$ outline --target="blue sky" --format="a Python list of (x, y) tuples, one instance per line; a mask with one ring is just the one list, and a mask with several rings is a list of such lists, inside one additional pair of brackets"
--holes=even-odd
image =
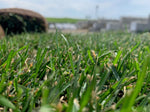
[[(83, 18), (87, 17), (94, 18), (102, 18), (117, 19), (122, 16), (148, 17), (150, 13), (150, 8), (149, 3), (150, 5), (150, 0), (0, 0), (0, 8), (10, 8), (14, 7), (21, 8), (29, 9), (40, 13), (44, 16), (47, 17), (62, 17), (79, 18)], [(97, 7), (97, 14), (96, 11), (96, 5)]]

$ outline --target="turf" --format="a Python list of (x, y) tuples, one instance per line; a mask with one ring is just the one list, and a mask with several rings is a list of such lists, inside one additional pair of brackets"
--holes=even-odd
[(47, 21), (51, 23), (77, 23), (79, 21), (85, 21), (87, 19), (81, 19), (67, 18), (46, 18)]
[(81, 35), (77, 34), (63, 34), (60, 32), (55, 33), (45, 33), (41, 34), (37, 33), (31, 34), (26, 33), (24, 34), (11, 36), (0, 40), (0, 107), (1, 111), (30, 112), (30, 111), (51, 112), (87, 112), (102, 111), (108, 112), (112, 111), (119, 112), (127, 112), (131, 111), (146, 112), (150, 109), (150, 71), (150, 44), (150, 33), (134, 34), (123, 32), (111, 32), (103, 33), (85, 34)]

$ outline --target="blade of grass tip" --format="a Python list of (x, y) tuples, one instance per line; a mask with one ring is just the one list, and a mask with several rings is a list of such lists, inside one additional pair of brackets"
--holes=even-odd
[(80, 66), (81, 60), (81, 55), (79, 55), (79, 58), (77, 64), (77, 68), (75, 74), (75, 75), (79, 73)]
[[(118, 82), (112, 86), (111, 91), (112, 89), (114, 90), (110, 93), (109, 91), (110, 96), (109, 94), (109, 99), (113, 96), (114, 96), (115, 92), (119, 89), (119, 90), (124, 87), (128, 85), (133, 83), (134, 81), (135, 83), (135, 79), (129, 81), (128, 82), (129, 78), (124, 78), (127, 76), (132, 76), (135, 71), (134, 69), (131, 73), (128, 74), (130, 75), (123, 74), (123, 75), (119, 81), (120, 82)], [(120, 103), (121, 105), (123, 101), (124, 101), (122, 97), (117, 103), (116, 106), (116, 108), (119, 107)], [(108, 97), (105, 101), (105, 103), (106, 105), (108, 101)], [(112, 101), (112, 99), (110, 100), (112, 102), (109, 103), (110, 105), (108, 106), (112, 105), (113, 102)], [(108, 94), (105, 95), (107, 98)], [(127, 81), (127, 82), (126, 83), (126, 81)], [(102, 98), (101, 97), (101, 99), (102, 99)]]
[(34, 96), (32, 96), (31, 99), (29, 108), (28, 112), (32, 112), (34, 105)]
[(73, 74), (75, 74), (74, 65), (72, 58), (71, 52), (70, 54), (69, 52), (70, 61)]
[(19, 49), (15, 52), (12, 50), (9, 54), (8, 58), (0, 67), (4, 66), (6, 63), (7, 65), (9, 67), (10, 64), (7, 64), (7, 63), (11, 61), (7, 61), (9, 60), (13, 57), (20, 51), (24, 49), (29, 47), (28, 44), (27, 46), (23, 46), (23, 47)]
[(56, 34), (55, 35), (56, 39), (55, 37), (56, 41), (57, 49), (57, 54), (61, 55), (60, 54), (59, 44), (58, 41), (58, 32), (56, 28)]
[(48, 88), (43, 88), (42, 95), (42, 105), (47, 105), (48, 103), (49, 90)]
[(36, 59), (37, 65), (36, 63), (36, 68), (38, 68), (40, 56), (41, 56), (42, 49), (40, 48), (38, 48), (37, 55), (36, 54)]
[[(99, 103), (101, 102), (103, 103), (101, 103), (102, 107), (106, 107), (104, 106), (109, 102), (110, 104), (112, 100), (113, 102), (113, 97), (116, 97), (114, 96), (116, 91), (118, 91), (121, 87), (122, 89), (121, 85), (122, 87), (121, 83), (122, 84), (124, 78), (121, 79), (121, 80), (116, 83), (110, 86), (113, 86), (106, 91), (100, 95), (101, 100), (100, 98)], [(124, 74), (124, 76), (125, 76), (125, 75)], [(110, 99), (111, 99), (111, 100), (110, 101)]]
[[(67, 108), (66, 112), (72, 112), (73, 111), (73, 106), (74, 106), (74, 100), (77, 96), (79, 90), (75, 90), (75, 89), (73, 90), (73, 95), (71, 95), (71, 97), (69, 97), (69, 100), (68, 100), (69, 102), (68, 102), (68, 108)], [(71, 84), (70, 84), (71, 85)], [(73, 88), (74, 88), (74, 87)]]
[(30, 76), (32, 77), (30, 77), (22, 84), (24, 85), (29, 82), (32, 78), (36, 78), (37, 75), (38, 74), (34, 73)]
[(130, 112), (132, 107), (134, 104), (136, 98), (141, 90), (142, 86), (143, 86), (143, 82), (146, 74), (149, 63), (150, 55), (145, 57), (142, 69), (141, 74), (138, 78), (137, 83), (136, 81), (136, 85), (134, 91), (132, 91), (132, 94), (126, 96), (124, 100), (125, 100), (122, 107), (121, 112)]
[(83, 108), (88, 104), (92, 90), (92, 88), (90, 87), (88, 87), (85, 93), (82, 98), (81, 105), (79, 106), (81, 106), (79, 110), (79, 112), (82, 112)]
[(18, 90), (18, 86), (17, 79), (15, 77), (14, 86), (17, 93)]
[(16, 110), (16, 108), (14, 104), (9, 100), (5, 97), (1, 95), (0, 96), (0, 104), (7, 107), (12, 109), (15, 110)]
[(139, 43), (136, 45), (127, 53), (126, 54), (123, 58), (121, 62), (118, 66), (118, 70), (119, 72), (124, 62), (133, 51), (138, 47), (140, 43)]
[(24, 46), (19, 49), (15, 52), (14, 51), (14, 55), (12, 56), (14, 56), (20, 51), (26, 48), (27, 50), (29, 47), (29, 45), (25, 45), (27, 46)]
[(148, 52), (149, 54), (150, 52), (150, 50), (148, 46), (145, 47), (145, 48)]
[(89, 59), (90, 59), (93, 64), (94, 64), (94, 61), (91, 55), (91, 54), (90, 50), (86, 51), (88, 52)]
[(138, 62), (136, 60), (135, 62), (135, 66), (136, 70), (138, 73), (138, 78), (140, 74), (139, 70), (140, 72), (140, 66)]
[(76, 45), (79, 52), (80, 50), (80, 48), (77, 42), (76, 41)]
[(111, 67), (111, 69), (117, 81), (121, 80), (120, 79), (120, 77), (118, 73), (117, 74), (117, 70), (113, 64)]
[(12, 57), (14, 53), (14, 51), (12, 50), (9, 55), (8, 58), (4, 63), (6, 63), (5, 72), (6, 73), (2, 73), (2, 78), (0, 84), (0, 94), (2, 92), (5, 85), (4, 83), (6, 79), (5, 76), (6, 76), (8, 71), (9, 71), (9, 68), (11, 63)]
[[(105, 100), (104, 106), (106, 104), (108, 105), (106, 106), (111, 106), (118, 95), (117, 95), (119, 91), (117, 91), (123, 89), (123, 87), (128, 85), (133, 82), (134, 81), (129, 81), (128, 80), (130, 79), (125, 77), (128, 75), (124, 74), (123, 75), (118, 82), (112, 85), (111, 89), (108, 90), (112, 90), (108, 93), (111, 94), (109, 96), (107, 95), (108, 96)], [(129, 83), (129, 84), (126, 84), (126, 80)], [(134, 72), (129, 73), (131, 74)], [(117, 107), (117, 104), (116, 105)]]
[(50, 56), (49, 55), (50, 64), (49, 62), (49, 67), (53, 68), (52, 69), (52, 72), (55, 73), (55, 66), (53, 60), (54, 59)]
[[(42, 83), (42, 84), (39, 88), (38, 92), (36, 92), (34, 96), (35, 98), (41, 95), (41, 94), (40, 90), (41, 92), (43, 88), (48, 82), (49, 84), (49, 80), (47, 80)], [(50, 77), (53, 78), (55, 76)]]
[[(72, 85), (70, 81), (69, 83), (68, 83), (64, 85), (63, 85), (61, 91), (54, 97), (56, 98), (53, 98), (52, 102), (55, 102), (56, 99), (68, 88)], [(59, 84), (59, 88), (62, 84), (62, 82), (60, 86)]]
[(124, 62), (128, 57), (130, 53), (129, 51), (127, 54), (126, 52), (126, 54), (123, 58), (121, 62), (122, 63), (119, 63), (118, 67), (118, 71), (120, 71), (122, 66)]
[(64, 35), (62, 33), (61, 35), (67, 44), (68, 48), (69, 46), (69, 45), (68, 41)]
[(73, 100), (75, 96), (75, 92), (73, 95), (74, 96), (69, 99), (68, 107), (66, 111), (66, 112), (70, 112), (72, 110), (73, 106)]
[(150, 97), (150, 93), (148, 94), (147, 94), (145, 98), (140, 102), (139, 106), (142, 106), (148, 104), (149, 102), (148, 98)]
[(81, 99), (80, 108), (78, 112), (82, 112), (83, 108), (87, 105), (91, 97), (90, 97), (92, 93), (93, 88), (94, 88), (96, 83), (95, 80), (96, 79), (95, 74), (93, 78), (93, 79), (90, 85), (88, 85), (87, 89), (83, 94), (82, 98)]
[(28, 98), (25, 103), (25, 105), (23, 105), (23, 107), (22, 112), (27, 112), (27, 110), (30, 104), (31, 98)]
[(109, 70), (107, 74), (102, 76), (99, 86), (99, 90), (101, 90), (106, 81), (110, 74), (110, 72)]
[(99, 53), (100, 57), (99, 55), (98, 58), (103, 58), (108, 55), (112, 53), (110, 50), (109, 52), (107, 52), (101, 55)]
[(7, 72), (8, 72), (11, 62), (13, 54), (14, 54), (14, 51), (12, 50), (9, 55), (7, 60), (6, 71)]
[(46, 54), (47, 50), (47, 48), (45, 48), (43, 54), (40, 52), (42, 52), (40, 48), (40, 50), (37, 57), (37, 64), (36, 68), (36, 72), (37, 74), (39, 70), (43, 60)]
[[(79, 58), (79, 59), (77, 63), (77, 67), (74, 75), (75, 76), (73, 82), (72, 80), (73, 86), (75, 88), (77, 88), (79, 76), (78, 74), (80, 69), (81, 57), (80, 55)], [(74, 93), (76, 90), (74, 89)]]
[(131, 50), (130, 52), (133, 52), (138, 46), (139, 48), (140, 43), (139, 41)]
[(23, 107), (22, 112), (26, 112), (29, 105), (30, 100), (31, 98), (30, 99), (31, 96), (29, 94), (29, 90), (27, 89), (23, 90), (25, 91), (24, 101), (22, 105)]
[(120, 51), (117, 52), (117, 55), (114, 61), (113, 60), (113, 65), (116, 65), (118, 61), (119, 60), (122, 53), (121, 49)]

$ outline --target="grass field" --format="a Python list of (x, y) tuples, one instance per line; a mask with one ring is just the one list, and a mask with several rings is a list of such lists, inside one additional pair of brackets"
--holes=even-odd
[(41, 34), (36, 33), (34, 34), (28, 34), (16, 35), (0, 40), (0, 111), (28, 112), (32, 111), (49, 112), (100, 112), (98, 111), (107, 112), (128, 112), (132, 111), (137, 112), (147, 112), (150, 108), (150, 57), (150, 33), (138, 34), (133, 34), (120, 32), (116, 33), (110, 32), (106, 33), (77, 35), (67, 34), (62, 34), (58, 31), (57, 33)]
[(85, 21), (87, 19), (81, 19), (67, 18), (47, 18), (45, 19), (49, 22), (56, 23), (77, 23), (79, 21)]

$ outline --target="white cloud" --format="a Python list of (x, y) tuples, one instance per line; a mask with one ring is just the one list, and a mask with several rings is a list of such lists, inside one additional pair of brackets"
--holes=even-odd
[(150, 2), (150, 0), (130, 0), (131, 4), (135, 5), (144, 6), (149, 6)]
[(45, 16), (77, 16), (82, 17), (82, 18), (88, 15), (94, 17), (95, 15), (95, 9), (96, 5), (98, 5), (100, 10), (104, 12), (108, 10), (110, 9), (108, 8), (112, 8), (114, 3), (113, 3), (109, 1), (102, 1), (86, 0), (53, 0), (20, 0), (0, 0), (0, 3), (2, 3), (4, 4), (2, 8), (14, 7), (30, 9), (38, 12), (44, 15)]
[(45, 16), (54, 17), (70, 17), (83, 18), (88, 15), (89, 16), (95, 17), (96, 7), (97, 6), (99, 6), (98, 11), (98, 13), (99, 17), (114, 18), (119, 18), (119, 16), (126, 15), (148, 15), (150, 0), (141, 0), (143, 1), (137, 0), (0, 0), (0, 8), (6, 8), (15, 7), (29, 9), (33, 10), (40, 13)]

